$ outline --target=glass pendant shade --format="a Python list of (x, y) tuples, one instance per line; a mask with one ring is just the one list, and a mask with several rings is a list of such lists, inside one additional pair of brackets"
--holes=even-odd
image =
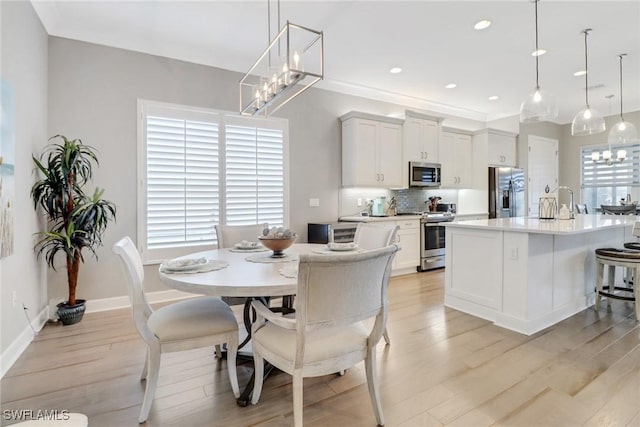
[(635, 127), (632, 123), (624, 121), (623, 112), (623, 69), (622, 64), (623, 58), (628, 55), (624, 53), (619, 55), (620, 98), (620, 119), (611, 129), (608, 136), (608, 142), (610, 145), (617, 144), (625, 144), (638, 142), (638, 135)]
[(583, 31), (584, 37), (585, 74), (585, 106), (577, 113), (573, 119), (571, 129), (571, 135), (576, 136), (583, 136), (597, 134), (606, 131), (606, 125), (603, 117), (597, 113), (594, 109), (590, 108), (588, 96), (588, 54), (587, 37), (591, 29), (586, 29)]
[(533, 0), (535, 4), (535, 52), (535, 65), (536, 85), (534, 89), (521, 104), (520, 109), (520, 123), (536, 123), (546, 121), (550, 121), (556, 119), (558, 115), (558, 109), (555, 97), (550, 93), (540, 89), (539, 80), (539, 54), (545, 49), (540, 49), (538, 43), (538, 0)]
[(621, 144), (626, 144), (633, 143), (637, 142), (638, 138), (637, 132), (635, 127), (632, 123), (622, 120), (621, 120), (613, 126), (609, 133), (608, 138), (608, 142), (610, 145)]
[(539, 88), (535, 88), (522, 103), (520, 107), (520, 123), (534, 123), (553, 120), (558, 117), (558, 107), (554, 96), (550, 93)]
[(604, 119), (594, 109), (587, 105), (579, 111), (573, 119), (571, 127), (571, 134), (574, 136), (582, 136), (598, 134), (605, 131), (606, 127)]

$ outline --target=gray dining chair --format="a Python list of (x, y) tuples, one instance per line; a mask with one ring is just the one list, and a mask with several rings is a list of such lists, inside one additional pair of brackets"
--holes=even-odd
[[(384, 223), (358, 223), (354, 237), (354, 241), (360, 248), (365, 250), (376, 249), (388, 246), (396, 242), (396, 238), (399, 226), (392, 222), (388, 222)], [(383, 335), (386, 345), (391, 344), (389, 335), (385, 324), (385, 329)]]
[[(258, 241), (258, 236), (262, 235), (263, 230), (268, 227), (268, 223), (260, 223), (262, 224), (242, 225), (230, 225), (216, 224), (215, 227), (218, 246), (218, 249), (225, 248), (231, 248), (236, 244), (241, 242), (244, 240), (254, 242)], [(231, 297), (223, 296), (222, 300), (230, 305), (242, 305), (247, 302), (247, 298), (243, 297)]]
[(138, 420), (141, 423), (145, 422), (149, 415), (159, 377), (161, 353), (181, 351), (211, 346), (227, 345), (227, 368), (232, 390), (235, 397), (239, 397), (239, 389), (236, 371), (236, 360), (238, 345), (238, 324), (232, 309), (218, 297), (201, 297), (183, 300), (155, 310), (149, 305), (143, 288), (144, 273), (142, 260), (132, 240), (128, 237), (124, 237), (113, 246), (113, 252), (119, 256), (127, 281), (132, 313), (137, 331), (147, 346), (147, 353), (141, 379), (146, 381), (144, 397)]
[[(303, 427), (303, 378), (322, 376), (345, 370), (364, 360), (368, 389), (378, 425), (384, 425), (384, 421), (376, 379), (376, 345), (382, 337), (389, 306), (387, 295), (393, 258), (398, 250), (397, 244), (356, 254), (342, 255), (301, 254), (299, 263), (297, 291), (297, 306), (295, 318), (287, 318), (274, 313), (260, 301), (253, 301), (252, 305), (259, 316), (252, 328), (253, 346), (255, 362), (255, 383), (251, 402), (256, 405), (260, 398), (263, 382), (264, 359), (277, 368), (293, 376), (293, 417), (295, 427)], [(366, 320), (374, 318), (373, 325)]]

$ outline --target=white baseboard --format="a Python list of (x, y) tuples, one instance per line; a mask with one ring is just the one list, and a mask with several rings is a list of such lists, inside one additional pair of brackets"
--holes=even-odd
[[(30, 344), (35, 336), (33, 330), (28, 325), (0, 356), (0, 377), (1, 379)], [(89, 300), (86, 303), (86, 313), (97, 312), (123, 308), (128, 308), (130, 304), (128, 296), (117, 297)], [(196, 296), (195, 294), (174, 290), (161, 291), (146, 293), (147, 300), (150, 304), (167, 301), (188, 298)], [(39, 332), (49, 319), (49, 307), (47, 306), (41, 310), (31, 323), (34, 329)]]
[(48, 313), (50, 308), (47, 306), (40, 311), (30, 323), (7, 348), (0, 356), (0, 378), (4, 377), (6, 373), (12, 366), (26, 349), (35, 337), (34, 328), (38, 333), (49, 319)]

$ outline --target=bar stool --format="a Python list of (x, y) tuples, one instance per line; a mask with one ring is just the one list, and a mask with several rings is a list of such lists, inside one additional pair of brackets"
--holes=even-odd
[[(633, 271), (633, 277), (640, 277), (640, 251), (636, 251), (627, 249), (607, 248), (596, 249), (597, 272), (596, 291), (595, 309), (599, 310), (601, 299), (603, 296), (609, 299), (617, 299), (635, 302), (636, 320), (640, 319), (640, 292), (635, 292), (634, 285), (629, 281), (623, 286), (615, 286), (615, 267), (622, 267), (627, 269), (627, 271)], [(607, 290), (604, 290), (604, 270), (605, 264), (608, 268), (608, 277)]]

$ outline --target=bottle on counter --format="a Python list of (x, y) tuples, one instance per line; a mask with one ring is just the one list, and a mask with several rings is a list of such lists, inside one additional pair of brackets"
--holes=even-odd
[(558, 218), (564, 220), (570, 219), (570, 211), (566, 204), (562, 204), (561, 209), (560, 207)]

